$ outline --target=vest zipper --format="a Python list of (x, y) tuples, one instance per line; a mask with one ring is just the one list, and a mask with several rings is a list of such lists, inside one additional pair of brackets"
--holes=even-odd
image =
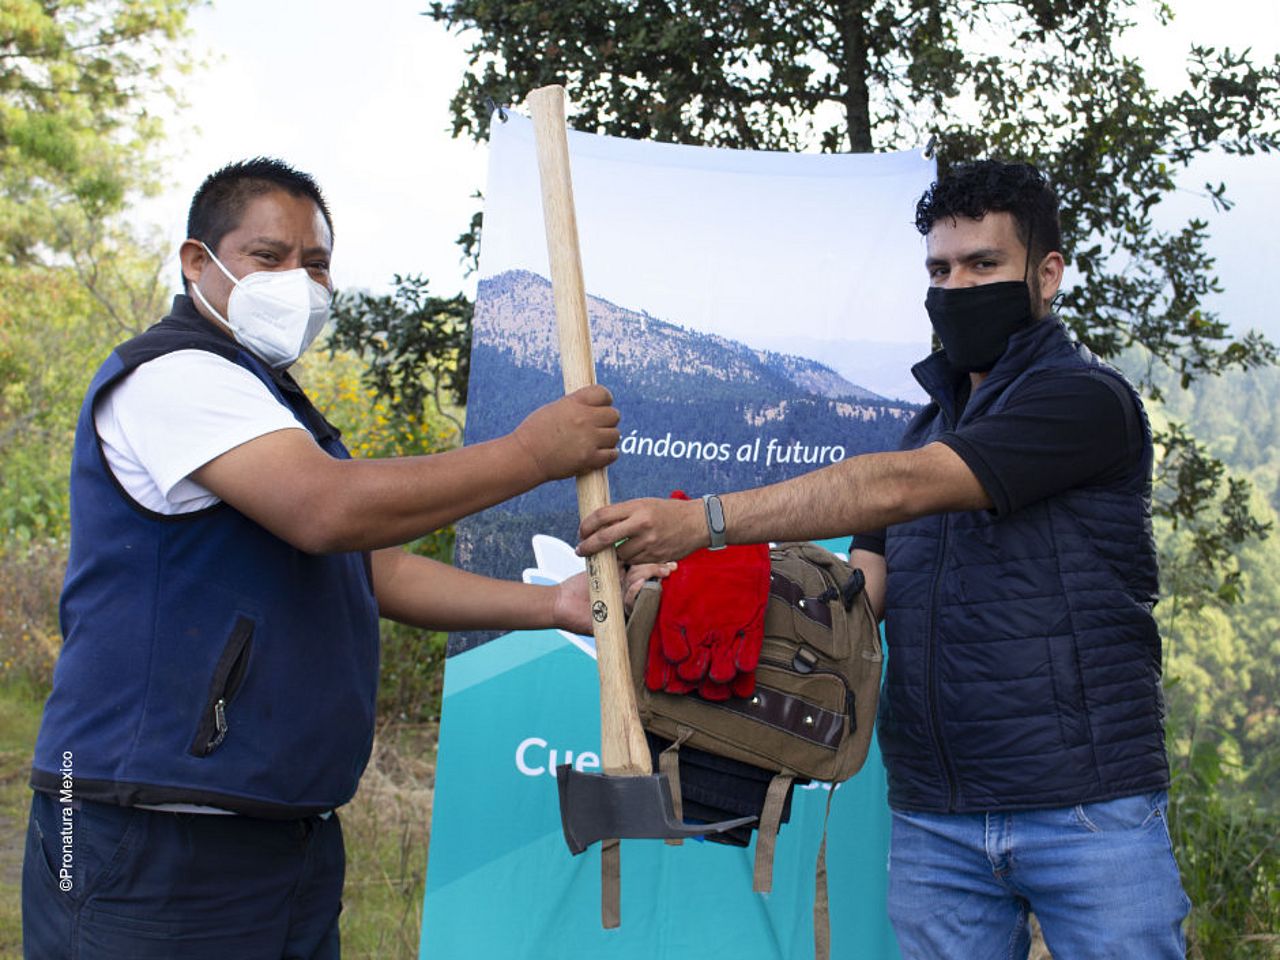
[(229, 730), (227, 707), (239, 691), (246, 674), (254, 627), (253, 621), (242, 616), (238, 617), (214, 671), (208, 698), (189, 752), (198, 757), (208, 756), (222, 744)]
[(949, 527), (949, 516), (942, 514), (942, 531), (934, 573), (931, 595), (928, 630), (926, 638), (926, 694), (931, 732), (935, 749), (942, 765), (948, 791), (948, 813), (956, 808), (957, 778), (945, 746), (938, 709), (936, 666), (937, 651), (936, 634), (936, 622), (941, 572), (945, 558)]
[[(937, 648), (936, 638), (938, 603), (941, 575), (945, 559), (950, 523), (950, 515), (943, 512), (940, 516), (942, 528), (932, 580), (928, 625), (925, 641), (926, 645), (926, 697), (930, 732), (936, 754), (941, 764), (948, 795), (948, 812), (954, 811), (956, 807), (958, 777), (955, 772), (944, 741), (939, 713), (936, 670)], [(949, 405), (939, 401), (938, 407), (944, 426), (952, 430), (964, 417), (964, 413), (976, 391), (970, 383), (969, 394), (964, 405), (958, 409), (949, 409)]]

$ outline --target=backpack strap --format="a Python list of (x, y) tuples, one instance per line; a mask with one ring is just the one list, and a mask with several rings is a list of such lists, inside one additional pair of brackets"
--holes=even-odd
[[(679, 749), (695, 732), (693, 728), (682, 725), (677, 725), (677, 737), (659, 756), (659, 773), (666, 774), (673, 803), (673, 810), (676, 820), (683, 820), (682, 793), (679, 766)], [(665, 842), (667, 845), (680, 846), (684, 841), (680, 838), (667, 838)]]
[(823, 833), (815, 871), (814, 926), (815, 960), (830, 960), (830, 923), (826, 860), (827, 833), (831, 805), (837, 786), (833, 783), (828, 793), (824, 817)]
[(775, 845), (781, 821), (781, 817), (787, 794), (795, 775), (791, 771), (783, 770), (772, 778), (767, 790), (757, 829), (756, 846), (753, 877), (753, 891), (760, 893), (771, 892)]

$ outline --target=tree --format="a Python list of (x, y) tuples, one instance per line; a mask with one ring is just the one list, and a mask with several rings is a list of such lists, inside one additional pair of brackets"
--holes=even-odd
[(165, 298), (158, 244), (138, 232), (120, 216), (131, 196), (149, 191), (158, 181), (152, 153), (162, 130), (149, 110), (157, 98), (171, 94), (166, 77), (190, 63), (178, 44), (192, 0), (0, 0), (0, 271), (0, 531), (5, 551), (37, 539), (58, 539), (66, 533), (67, 466), (78, 401), (90, 375), (112, 343), (152, 321)]
[[(429, 15), (451, 27), (471, 31), (470, 67), (452, 103), (455, 134), (486, 137), (490, 103), (512, 103), (537, 86), (556, 81), (567, 85), (574, 128), (623, 137), (755, 149), (867, 150), (916, 148), (935, 136), (940, 164), (989, 155), (1033, 162), (1051, 173), (1062, 199), (1066, 259), (1082, 278), (1063, 298), (1059, 311), (1085, 343), (1106, 357), (1135, 342), (1178, 370), (1185, 381), (1232, 366), (1247, 367), (1274, 360), (1275, 348), (1254, 334), (1235, 339), (1202, 302), (1217, 286), (1204, 245), (1207, 223), (1195, 218), (1176, 230), (1157, 229), (1151, 215), (1190, 160), (1211, 150), (1248, 154), (1280, 147), (1280, 57), (1263, 67), (1230, 50), (1191, 48), (1186, 88), (1167, 98), (1148, 85), (1140, 62), (1119, 52), (1131, 13), (1144, 6), (1163, 22), (1173, 15), (1165, 4), (1131, 0), (847, 0), (838, 3), (815, 0), (577, 0), (556, 4), (459, 0), (432, 4)], [(1226, 205), (1225, 186), (1205, 184), (1214, 203)]]
[(446, 389), (458, 406), (466, 406), (470, 359), (472, 304), (462, 295), (441, 299), (428, 293), (429, 281), (422, 276), (394, 276), (395, 291), (390, 295), (375, 296), (361, 291), (337, 296), (333, 310), (335, 325), (329, 340), (330, 356), (344, 349), (367, 358), (364, 380), (376, 395), (392, 403), (401, 415), (419, 419), (426, 415), (425, 405), (429, 388), (437, 413), (453, 422), (461, 432), (462, 425), (441, 400), (441, 391)]
[(183, 33), (186, 15), (196, 0), (0, 0), (0, 147), (5, 161), (0, 166), (0, 261), (19, 264), (46, 261), (50, 252), (65, 248), (58, 221), (65, 214), (97, 221), (122, 209), (129, 192), (149, 188), (156, 173), (149, 149), (160, 135), (160, 124), (149, 111), (156, 98), (173, 95), (165, 80), (172, 70), (184, 70), (189, 63), (172, 45)]

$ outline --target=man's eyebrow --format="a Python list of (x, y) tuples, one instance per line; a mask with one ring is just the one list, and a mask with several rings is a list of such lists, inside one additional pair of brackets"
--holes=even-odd
[(964, 262), (970, 262), (985, 259), (1003, 259), (1008, 255), (1006, 251), (1000, 248), (982, 248), (975, 250), (966, 252), (959, 259)]
[[(275, 251), (285, 253), (292, 249), (292, 245), (279, 239), (265, 236), (261, 236), (247, 240), (243, 246), (247, 247), (264, 246)], [(327, 258), (331, 256), (331, 250), (321, 245), (315, 245), (302, 250), (302, 256), (307, 257), (321, 255)]]
[(288, 250), (290, 246), (288, 243), (275, 238), (264, 236), (248, 239), (244, 245), (247, 246), (265, 246), (277, 250)]
[(1000, 248), (981, 248), (976, 250), (966, 251), (957, 257), (951, 258), (932, 256), (926, 257), (925, 266), (928, 268), (936, 266), (944, 266), (954, 261), (965, 263), (986, 259), (1003, 259), (1008, 256), (1008, 252)]

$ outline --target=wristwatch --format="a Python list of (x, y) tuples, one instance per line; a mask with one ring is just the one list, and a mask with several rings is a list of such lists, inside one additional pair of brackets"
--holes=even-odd
[(708, 530), (710, 537), (710, 550), (720, 550), (726, 546), (726, 531), (723, 507), (718, 496), (713, 494), (704, 494), (702, 498), (704, 505)]

